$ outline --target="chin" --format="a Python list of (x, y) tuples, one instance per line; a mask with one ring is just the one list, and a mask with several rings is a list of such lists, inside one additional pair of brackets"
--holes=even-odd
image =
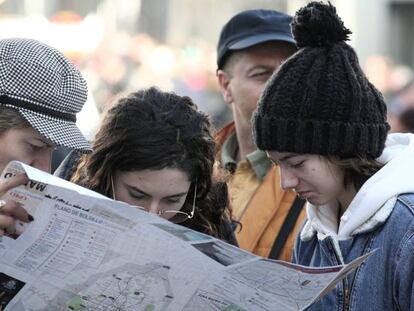
[(326, 200), (322, 198), (315, 196), (310, 196), (306, 198), (305, 197), (306, 201), (315, 206), (319, 206), (324, 205), (328, 203), (328, 200)]

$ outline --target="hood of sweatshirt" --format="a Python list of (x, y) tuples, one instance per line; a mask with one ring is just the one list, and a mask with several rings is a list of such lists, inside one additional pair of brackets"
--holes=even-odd
[(400, 194), (414, 192), (414, 184), (413, 180), (414, 172), (414, 134), (406, 134), (397, 133), (388, 135), (385, 148), (382, 154), (377, 160), (381, 163), (385, 164), (379, 171), (366, 181), (351, 202), (349, 206), (340, 219), (339, 225), (337, 219), (338, 211), (339, 207), (336, 201), (320, 206), (315, 206), (309, 203), (307, 205), (308, 221), (301, 233), (301, 239), (306, 240), (317, 233), (319, 238), (329, 235), (339, 240), (347, 239), (355, 234), (370, 231), (379, 224), (385, 222), (392, 210), (398, 195)]

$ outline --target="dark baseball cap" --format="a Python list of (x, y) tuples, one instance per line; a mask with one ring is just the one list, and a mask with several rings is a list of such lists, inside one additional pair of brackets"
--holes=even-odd
[(248, 10), (240, 12), (231, 18), (223, 27), (220, 36), (217, 48), (217, 64), (219, 69), (222, 69), (226, 57), (229, 51), (244, 49), (263, 42), (270, 41), (282, 41), (294, 44), (296, 43), (292, 35), (290, 25), (292, 17), (284, 13), (273, 10), (256, 9), (258, 10)]

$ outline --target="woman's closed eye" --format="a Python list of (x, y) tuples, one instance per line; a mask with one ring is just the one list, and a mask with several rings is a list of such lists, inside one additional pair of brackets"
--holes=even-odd
[[(146, 200), (150, 198), (150, 196), (146, 194), (135, 191), (129, 191), (128, 194), (129, 192), (130, 197), (136, 200)], [(176, 196), (172, 197), (168, 197), (163, 199), (163, 201), (166, 203), (164, 204), (172, 205), (180, 203), (183, 197), (184, 196)]]
[(180, 202), (181, 201), (181, 197), (179, 198), (168, 198), (167, 197), (166, 202), (172, 204), (176, 204)]
[(166, 197), (162, 200), (167, 204), (173, 205), (177, 204), (181, 204), (185, 203), (183, 201), (184, 197), (185, 199), (186, 193), (184, 193), (176, 195), (172, 196)]
[(295, 163), (290, 163), (289, 166), (295, 168), (300, 168), (303, 164), (305, 162), (303, 159), (302, 161), (294, 162)]
[(138, 200), (142, 200), (146, 198), (147, 196), (144, 194), (138, 192), (134, 192), (128, 191), (129, 195), (133, 198)]

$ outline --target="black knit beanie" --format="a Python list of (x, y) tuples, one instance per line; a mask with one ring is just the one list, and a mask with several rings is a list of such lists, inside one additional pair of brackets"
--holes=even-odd
[(320, 2), (311, 2), (297, 12), (291, 25), (293, 34), (299, 50), (284, 63), (268, 82), (260, 99), (258, 109), (254, 114), (252, 119), (255, 142), (259, 149), (283, 152), (302, 153), (338, 156), (342, 158), (357, 157), (376, 158), (382, 153), (389, 128), (386, 118), (386, 106), (382, 95), (368, 80), (360, 67), (355, 51), (345, 42), (351, 32), (345, 28), (333, 5)]

